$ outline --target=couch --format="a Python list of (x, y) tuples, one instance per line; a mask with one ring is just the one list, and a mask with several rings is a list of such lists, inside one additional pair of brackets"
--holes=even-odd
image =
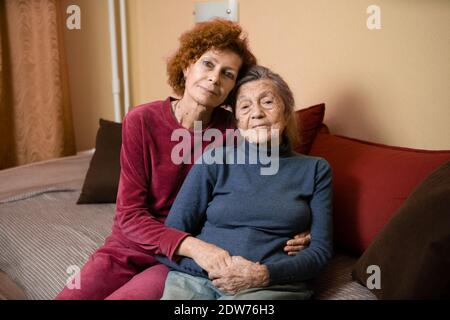
[[(111, 230), (114, 213), (118, 180), (121, 125), (101, 119), (95, 149), (68, 157), (46, 161), (0, 171), (0, 299), (53, 299), (74, 273), (82, 267), (92, 252), (101, 245)], [(363, 255), (404, 202), (415, 187), (433, 171), (450, 160), (450, 151), (426, 151), (384, 146), (330, 134), (329, 130), (323, 123), (325, 104), (320, 104), (296, 112), (299, 129), (300, 145), (298, 151), (327, 159), (333, 168), (335, 196), (334, 201), (335, 256), (318, 278), (310, 281), (315, 293), (313, 298), (319, 300), (366, 299), (371, 300), (380, 298), (376, 288), (369, 290), (363, 272), (358, 274), (355, 269)]]

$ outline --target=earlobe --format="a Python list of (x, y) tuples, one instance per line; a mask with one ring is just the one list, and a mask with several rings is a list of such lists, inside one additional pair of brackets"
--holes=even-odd
[(183, 78), (186, 79), (188, 74), (189, 74), (190, 68), (190, 66), (189, 66), (184, 69), (183, 70)]

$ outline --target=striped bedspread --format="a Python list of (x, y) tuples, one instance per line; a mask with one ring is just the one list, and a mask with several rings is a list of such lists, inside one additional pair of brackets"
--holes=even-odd
[(111, 231), (115, 204), (75, 205), (92, 155), (86, 155), (69, 157), (0, 171), (0, 268), (24, 290), (29, 299), (53, 299), (64, 286), (67, 280), (76, 268), (81, 268), (91, 253), (102, 244)]

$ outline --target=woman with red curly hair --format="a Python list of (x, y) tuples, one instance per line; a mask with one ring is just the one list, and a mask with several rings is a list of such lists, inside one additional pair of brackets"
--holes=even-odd
[[(106, 239), (105, 244), (92, 254), (80, 273), (80, 288), (71, 289), (66, 286), (55, 299), (160, 299), (169, 268), (155, 260), (155, 255), (163, 255), (174, 261), (179, 256), (189, 257), (211, 270), (219, 269), (224, 257), (229, 256), (228, 252), (211, 244), (201, 242), (187, 233), (164, 226), (164, 222), (179, 190), (192, 165), (191, 162), (176, 164), (170, 156), (178, 142), (171, 139), (174, 130), (184, 129), (194, 142), (194, 122), (200, 121), (204, 130), (215, 128), (222, 132), (231, 127), (231, 114), (221, 107), (242, 72), (256, 63), (256, 59), (249, 49), (241, 28), (238, 24), (221, 19), (198, 24), (180, 37), (180, 48), (168, 62), (167, 69), (169, 83), (180, 99), (170, 98), (145, 104), (135, 108), (126, 115), (122, 124), (121, 172), (112, 234)], [(286, 248), (292, 252), (298, 251), (302, 240), (293, 240), (295, 246)], [(202, 148), (207, 147), (207, 142), (202, 142)], [(191, 143), (192, 150), (196, 147)]]

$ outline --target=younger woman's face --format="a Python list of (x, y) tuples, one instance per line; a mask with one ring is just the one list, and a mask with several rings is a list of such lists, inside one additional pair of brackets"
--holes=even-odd
[(243, 136), (249, 141), (253, 143), (264, 143), (271, 140), (277, 133), (281, 141), (282, 133), (287, 125), (287, 121), (285, 117), (285, 106), (280, 96), (276, 87), (270, 79), (263, 79), (246, 83), (239, 88), (237, 95), (235, 110), (237, 126)]
[(183, 98), (187, 98), (193, 102), (204, 106), (213, 108), (222, 104), (234, 86), (242, 63), (241, 57), (234, 52), (228, 51), (209, 50), (202, 55), (197, 61), (189, 66), (184, 72), (186, 80), (185, 85), (185, 90)]

